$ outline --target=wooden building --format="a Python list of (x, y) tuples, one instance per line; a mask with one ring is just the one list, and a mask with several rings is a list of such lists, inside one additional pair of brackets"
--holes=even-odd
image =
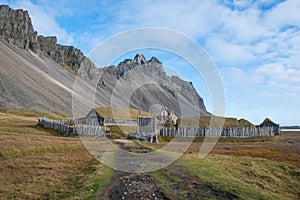
[(82, 118), (76, 119), (77, 123), (81, 124), (92, 125), (98, 125), (103, 126), (104, 124), (104, 120), (105, 118), (99, 114), (96, 110), (97, 109), (92, 109), (86, 116)]
[(150, 115), (151, 114), (145, 112), (130, 108), (110, 107), (102, 107), (100, 108), (94, 108), (84, 117), (76, 120), (78, 123), (83, 124), (99, 124), (100, 126), (107, 125), (116, 125), (133, 126), (137, 126), (137, 118), (140, 114), (143, 117), (149, 117)]
[(280, 128), (279, 124), (277, 124), (268, 118), (266, 118), (262, 123), (257, 126), (260, 127), (273, 127), (274, 132), (275, 136), (276, 134), (280, 134)]

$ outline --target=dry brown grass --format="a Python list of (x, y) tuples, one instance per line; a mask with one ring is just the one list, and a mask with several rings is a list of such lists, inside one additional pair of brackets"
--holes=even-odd
[(9, 114), (14, 116), (23, 117), (21, 118), (28, 117), (33, 118), (46, 117), (52, 119), (70, 118), (65, 115), (60, 113), (54, 112), (48, 113), (44, 113), (36, 111), (30, 110), (0, 110), (1, 113), (4, 114)]
[[(244, 138), (239, 139), (237, 138), (220, 138), (210, 153), (213, 154), (221, 154), (239, 156), (247, 156), (261, 158), (265, 158), (271, 160), (280, 162), (293, 164), (300, 167), (300, 132), (285, 132), (280, 135), (272, 137), (268, 137)], [(185, 153), (190, 154), (198, 154), (200, 150), (202, 143), (199, 139), (195, 143), (194, 141)], [(171, 137), (163, 140), (161, 139), (158, 144), (153, 143), (145, 144), (149, 147), (159, 149), (164, 147), (169, 143), (168, 139), (171, 140)]]
[[(48, 153), (37, 155), (22, 157), (14, 159), (1, 160), (1, 171), (3, 174), (0, 179), (0, 183), (1, 187), (0, 192), (3, 196), (1, 196), (5, 199), (11, 198), (16, 199), (31, 199), (46, 198), (47, 196), (51, 196), (56, 192), (60, 192), (59, 190), (55, 191), (57, 186), (61, 184), (61, 182), (68, 179), (71, 175), (87, 164), (84, 162), (89, 162), (92, 158), (83, 151), (78, 150), (74, 152), (54, 153)], [(61, 192), (65, 189), (62, 185)]]
[(111, 170), (98, 163), (94, 159), (83, 146), (79, 138), (66, 138), (54, 136), (47, 130), (36, 128), (37, 116), (30, 117), (26, 114), (22, 117), (22, 111), (15, 111), (13, 112), (0, 112), (0, 199), (87, 199), (96, 196), (100, 187), (99, 180), (103, 180), (103, 186), (108, 183), (109, 179), (112, 174)]
[(299, 156), (295, 156), (289, 155), (283, 152), (277, 150), (265, 149), (241, 149), (237, 150), (227, 149), (216, 149), (212, 151), (212, 153), (217, 154), (222, 154), (240, 156), (247, 156), (261, 158), (265, 158), (271, 160), (288, 163), (295, 164), (299, 166), (300, 166), (300, 160)]
[(293, 164), (300, 167), (300, 133), (286, 132), (281, 135), (275, 136), (272, 141), (262, 142), (252, 142), (222, 143), (218, 143), (213, 150), (212, 153), (217, 154), (221, 154), (241, 156), (246, 156), (264, 158), (280, 162)]

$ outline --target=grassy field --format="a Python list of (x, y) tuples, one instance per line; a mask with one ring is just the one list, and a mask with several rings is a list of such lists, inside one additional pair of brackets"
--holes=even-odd
[(50, 119), (64, 119), (68, 118), (67, 116), (60, 113), (43, 113), (35, 111), (29, 110), (0, 110), (1, 113), (4, 114), (8, 114), (16, 116), (23, 117), (21, 118), (28, 117), (33, 118), (46, 117)]
[[(158, 188), (171, 199), (208, 199), (212, 197), (219, 199), (300, 199), (300, 134), (290, 132), (275, 137), (239, 139), (225, 138), (220, 140), (209, 155), (204, 159), (199, 159), (198, 154), (203, 138), (197, 139), (179, 160), (167, 167), (151, 174)], [(98, 197), (110, 182), (113, 175), (113, 170), (101, 164), (90, 155), (81, 143), (80, 138), (65, 138), (60, 136), (54, 131), (44, 129), (36, 125), (38, 116), (46, 116), (54, 119), (66, 117), (58, 114), (53, 115), (20, 110), (18, 111), (0, 111), (0, 199), (102, 199)], [(160, 144), (138, 143), (155, 148), (161, 148), (169, 142), (170, 138), (160, 138)], [(120, 136), (126, 132), (130, 133), (132, 128), (125, 127), (122, 133), (117, 127), (111, 126), (111, 132)]]
[[(209, 155), (204, 159), (199, 159), (198, 154), (203, 140), (199, 139), (190, 146), (190, 147), (180, 159), (168, 167), (158, 171), (152, 175), (154, 179), (169, 198), (174, 199), (184, 199), (188, 198), (195, 199), (201, 199), (210, 198), (211, 193), (222, 199), (300, 199), (300, 133), (287, 132), (275, 137), (239, 139), (231, 138), (225, 138), (220, 140)], [(168, 143), (170, 138), (163, 138), (159, 144), (154, 144), (144, 143), (142, 144), (153, 148), (160, 148), (164, 146)]]
[(106, 131), (110, 134), (110, 138), (118, 139), (124, 137), (122, 138), (126, 137), (125, 138), (129, 136), (129, 135), (133, 135), (136, 134), (137, 130), (137, 127), (135, 126), (123, 126), (113, 125), (109, 125), (107, 126), (106, 127)]
[[(81, 143), (80, 138), (67, 138), (55, 136), (54, 132), (42, 129), (36, 126), (38, 117), (47, 115), (30, 111), (20, 111), (0, 111), (0, 187), (0, 199), (95, 199), (103, 189), (110, 181), (113, 171), (109, 168), (101, 164), (90, 155)], [(65, 116), (53, 115), (48, 114), (47, 117), (54, 118), (60, 118)]]
[(222, 199), (226, 198), (230, 199), (234, 198), (239, 199), (299, 199), (300, 191), (300, 169), (295, 166), (276, 162), (265, 159), (261, 159), (248, 157), (240, 157), (225, 155), (220, 155), (214, 154), (210, 155), (204, 159), (200, 159), (197, 155), (193, 154), (185, 155), (176, 162), (164, 169), (156, 172), (152, 175), (162, 190), (172, 199), (185, 199), (189, 197), (196, 199), (208, 198), (209, 196), (206, 191), (213, 192)]

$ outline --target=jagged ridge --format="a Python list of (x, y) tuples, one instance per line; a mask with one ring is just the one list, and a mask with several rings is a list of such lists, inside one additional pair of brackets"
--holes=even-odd
[(39, 55), (44, 54), (48, 56), (61, 65), (69, 69), (73, 72), (76, 73), (80, 67), (83, 61), (88, 62), (91, 64), (93, 63), (87, 58), (84, 55), (80, 50), (72, 46), (66, 46), (57, 44), (57, 38), (54, 36), (50, 36), (46, 37), (39, 35), (34, 29), (30, 18), (28, 12), (21, 9), (15, 10), (6, 5), (0, 5), (0, 36), (8, 42), (22, 49), (31, 50)]
[[(138, 54), (132, 59), (127, 59), (115, 66), (111, 66), (103, 68), (103, 73), (99, 82), (101, 87), (108, 92), (112, 93), (116, 86), (116, 83), (120, 84), (120, 82), (130, 88), (132, 84), (130, 80), (134, 80), (144, 76), (157, 84), (155, 84), (142, 86), (132, 94), (131, 101), (133, 107), (138, 107), (148, 111), (152, 105), (156, 103), (174, 110), (178, 115), (182, 114), (182, 105), (178, 104), (185, 104), (187, 111), (189, 108), (195, 109), (196, 106), (200, 110), (198, 114), (205, 115), (211, 115), (206, 110), (203, 100), (198, 94), (191, 82), (184, 81), (176, 76), (168, 76), (164, 70), (162, 63), (155, 56), (148, 60), (142, 54)], [(193, 113), (192, 109), (189, 113)]]
[[(206, 110), (202, 99), (198, 94), (192, 84), (175, 76), (169, 77), (164, 70), (162, 64), (157, 58), (153, 57), (147, 61), (143, 54), (137, 54), (134, 59), (126, 59), (117, 66), (111, 66), (97, 69), (94, 64), (89, 59), (85, 57), (81, 51), (72, 46), (66, 46), (57, 44), (57, 38), (53, 36), (46, 37), (38, 35), (34, 30), (28, 12), (21, 9), (17, 10), (13, 10), (7, 6), (0, 6), (0, 36), (6, 41), (25, 51), (17, 50), (0, 40), (1, 46), (9, 51), (12, 56), (18, 58), (15, 63), (7, 52), (0, 50), (0, 55), (2, 59), (0, 76), (6, 83), (0, 82), (0, 90), (4, 91), (0, 96), (0, 105), (4, 108), (22, 108), (29, 109), (36, 105), (44, 105), (70, 115), (71, 113), (72, 84), (75, 79), (74, 74), (78, 72), (83, 79), (88, 80), (98, 80), (101, 73), (96, 95), (96, 106), (112, 106), (112, 96), (116, 95), (117, 102), (123, 105), (141, 109), (145, 111), (149, 112), (152, 107), (159, 104), (172, 110), (179, 116), (185, 112), (184, 116), (197, 115), (211, 115)], [(82, 106), (89, 101), (89, 96), (92, 95), (93, 90), (90, 86), (86, 85), (80, 94), (76, 94), (82, 97)], [(134, 91), (128, 91), (128, 88), (134, 88), (136, 80), (141, 79), (150, 79), (154, 84), (142, 85)], [(51, 89), (51, 98), (48, 94), (37, 89), (42, 88)], [(74, 75), (57, 68), (60, 64)], [(46, 76), (49, 83), (44, 82), (40, 78)], [(15, 77), (11, 79), (6, 74), (14, 73)], [(32, 69), (35, 76), (28, 77)], [(25, 82), (23, 83), (13, 84), (18, 80)], [(116, 90), (117, 84), (124, 86)], [(132, 92), (131, 96), (128, 98), (128, 92)], [(38, 82), (39, 85), (33, 85)], [(51, 88), (48, 84), (52, 84)]]

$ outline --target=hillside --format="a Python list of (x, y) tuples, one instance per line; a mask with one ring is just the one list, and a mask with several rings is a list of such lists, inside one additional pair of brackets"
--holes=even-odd
[(66, 71), (60, 66), (52, 60), (45, 57), (40, 57), (32, 52), (22, 50), (2, 40), (0, 40), (0, 105), (1, 109), (25, 109), (50, 110), (60, 111), (66, 114), (71, 114), (71, 96), (72, 84), (74, 80), (74, 76), (70, 73)]
[[(57, 44), (57, 40), (55, 36), (44, 37), (39, 35), (34, 29), (27, 11), (20, 10), (15, 10), (3, 5), (0, 8), (0, 92), (0, 109), (33, 109), (54, 112), (60, 112), (70, 116), (72, 113), (72, 96), (78, 100), (75, 110), (84, 115), (93, 107), (127, 107), (138, 108), (146, 112), (153, 111), (159, 112), (162, 107), (167, 107), (172, 110), (179, 116), (188, 116), (211, 115), (206, 110), (203, 100), (198, 94), (192, 84), (175, 76), (170, 77), (164, 72), (163, 65), (157, 58), (152, 57), (149, 61), (142, 55), (138, 54), (134, 59), (126, 59), (117, 66), (111, 66), (98, 69), (82, 52), (74, 47)], [(81, 77), (80, 88), (78, 91), (73, 91), (73, 86), (77, 74)], [(91, 83), (99, 80), (98, 88), (93, 87)], [(147, 80), (149, 84), (136, 84), (145, 80)], [(95, 102), (91, 101), (93, 96), (96, 96)], [(80, 74), (78, 71), (81, 66)]]

